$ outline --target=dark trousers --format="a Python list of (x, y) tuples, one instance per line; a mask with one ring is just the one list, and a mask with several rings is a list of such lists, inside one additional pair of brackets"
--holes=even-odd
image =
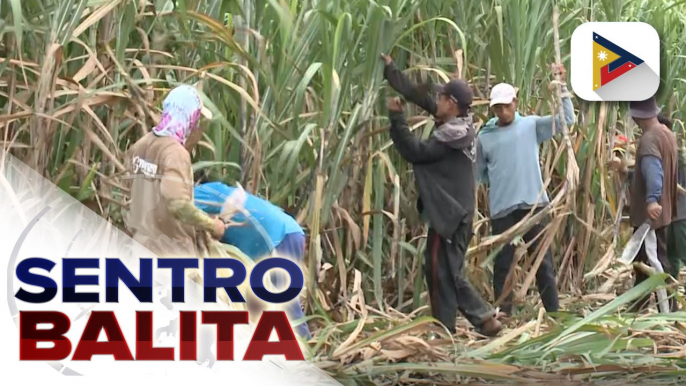
[[(543, 305), (548, 312), (556, 312), (559, 308), (559, 303), (556, 279), (553, 266), (552, 255), (548, 248), (536, 274), (536, 282)], [(499, 299), (503, 293), (506, 280), (513, 262), (515, 247), (508, 243), (501, 250), (495, 258), (493, 282), (495, 301)], [(492, 229), (493, 235), (499, 235), (513, 227), (529, 213), (528, 208), (514, 211), (504, 217), (492, 220)], [(530, 229), (523, 237), (524, 241), (528, 243), (539, 235), (544, 229), (547, 224), (543, 221)], [(501, 311), (509, 315), (512, 310), (512, 295), (514, 285), (510, 285), (508, 292), (501, 304)], [(541, 240), (540, 236), (528, 249), (529, 254), (533, 255)]]
[(667, 254), (671, 269), (669, 272), (674, 278), (678, 280), (680, 267), (686, 263), (686, 220), (680, 220), (678, 221), (673, 221), (670, 225), (668, 231), (667, 250)]
[(467, 249), (472, 236), (472, 224), (466, 222), (461, 224), (450, 239), (445, 239), (430, 228), (428, 232), (424, 271), (429, 291), (432, 315), (449, 329), (451, 333), (455, 332), (455, 324), (457, 309), (473, 325), (477, 328), (494, 315), (493, 311), (471, 285), (467, 278), (462, 273)]
[[(665, 273), (671, 273), (671, 265), (667, 256), (668, 236), (668, 232), (669, 226), (655, 230), (657, 245), (657, 256), (659, 261), (662, 266)], [(647, 306), (651, 298), (651, 294), (650, 294), (638, 299), (630, 309), (633, 312), (639, 312)], [(651, 266), (649, 262), (645, 247), (645, 243), (643, 243), (635, 258), (634, 262), (641, 262), (649, 266)], [(642, 271), (634, 268), (635, 280), (634, 287), (650, 277)], [(634, 232), (636, 231), (637, 227), (634, 227)], [(671, 305), (673, 308), (674, 304)]]

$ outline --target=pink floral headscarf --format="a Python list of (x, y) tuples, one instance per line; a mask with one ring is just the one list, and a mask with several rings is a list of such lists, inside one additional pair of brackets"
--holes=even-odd
[(161, 119), (157, 126), (153, 128), (153, 132), (158, 136), (171, 136), (184, 145), (190, 133), (196, 129), (201, 113), (202, 105), (200, 97), (195, 88), (189, 85), (180, 85), (171, 90), (163, 103), (163, 111)]

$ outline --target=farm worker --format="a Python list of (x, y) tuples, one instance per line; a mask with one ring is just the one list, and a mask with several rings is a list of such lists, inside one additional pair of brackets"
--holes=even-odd
[[(476, 177), (480, 183), (489, 185), (489, 206), (493, 235), (500, 235), (520, 222), (533, 209), (536, 213), (549, 204), (549, 199), (544, 189), (539, 159), (539, 145), (551, 139), (556, 133), (561, 132), (562, 120), (571, 126), (575, 121), (573, 106), (565, 86), (562, 87), (564, 116), (522, 116), (517, 111), (518, 101), (515, 88), (508, 83), (500, 83), (493, 87), (490, 96), (490, 108), (496, 116), (488, 121), (480, 131), (477, 137)], [(512, 285), (505, 286), (509, 273), (512, 266), (515, 247), (508, 242), (495, 257), (493, 285), (496, 302), (501, 301), (501, 312), (507, 316), (512, 312)], [(536, 274), (536, 280), (539, 293), (546, 311), (555, 313), (559, 307), (558, 293), (551, 251), (547, 249)], [(527, 251), (532, 256), (543, 238), (538, 236), (543, 232), (546, 224), (540, 223), (533, 226), (522, 238), (528, 243), (535, 239)], [(556, 64), (553, 71), (559, 72), (564, 83), (566, 72), (563, 64)]]
[[(677, 213), (677, 159), (678, 155), (676, 137), (666, 126), (660, 123), (658, 116), (660, 110), (655, 101), (655, 96), (643, 101), (631, 102), (629, 114), (641, 129), (643, 133), (637, 146), (636, 158), (631, 191), (630, 214), (630, 221), (635, 230), (643, 224), (649, 222), (656, 235), (657, 243), (657, 257), (665, 272), (673, 272), (667, 254), (669, 227)], [(636, 256), (636, 261), (648, 264), (645, 242)], [(649, 300), (648, 295), (635, 304), (631, 311), (639, 311), (644, 308)], [(640, 271), (635, 269), (635, 286), (647, 279), (647, 275)]]
[[(680, 147), (677, 154), (678, 159), (677, 164), (677, 183), (678, 181), (677, 193), (676, 214), (671, 223), (668, 233), (668, 244), (667, 248), (669, 261), (671, 266), (671, 271), (669, 272), (675, 279), (679, 280), (679, 272), (682, 264), (686, 263), (686, 190), (683, 189), (686, 187), (686, 161), (683, 147)], [(670, 120), (668, 123), (660, 121), (670, 129), (673, 127)], [(676, 307), (676, 301), (672, 304)]]
[[(258, 260), (264, 257), (271, 256), (273, 252), (280, 257), (289, 258), (302, 265), (305, 246), (305, 233), (295, 219), (278, 207), (266, 200), (247, 193), (244, 209), (248, 212), (248, 216), (242, 213), (238, 213), (233, 216), (231, 221), (240, 225), (233, 224), (226, 229), (220, 239), (222, 243), (233, 245), (253, 260)], [(237, 188), (218, 182), (201, 183), (194, 188), (195, 204), (198, 208), (211, 215), (215, 216), (220, 214), (224, 203)], [(304, 317), (299, 297), (287, 304), (287, 314), (291, 320), (298, 320)], [(295, 327), (296, 333), (302, 337), (310, 340), (311, 334), (306, 322), (302, 322)], [(285, 275), (273, 275), (272, 280), (278, 288), (285, 284)]]
[(438, 127), (428, 140), (419, 140), (409, 131), (402, 102), (397, 98), (389, 99), (387, 104), (391, 125), (390, 134), (396, 148), (402, 157), (413, 165), (415, 177), (426, 218), (429, 223), (424, 269), (431, 305), (432, 315), (454, 334), (456, 313), (458, 309), (480, 333), (487, 336), (496, 336), (502, 327), (493, 310), (479, 295), (462, 272), (468, 246), (472, 237), (472, 224), (474, 212), (475, 188), (473, 175), (474, 143), (474, 131), (473, 116), (470, 111), (473, 95), (469, 85), (461, 80), (453, 80), (441, 87), (437, 101), (421, 93), (395, 66), (390, 58), (383, 55), (386, 64), (384, 74), (392, 87), (436, 117)]
[[(667, 231), (667, 257), (670, 267), (669, 273), (678, 280), (680, 267), (686, 260), (686, 191), (682, 189), (686, 184), (686, 163), (684, 159), (683, 149), (679, 148), (677, 152), (677, 190), (676, 213)], [(613, 159), (611, 167), (627, 177), (631, 182), (634, 172), (633, 165), (618, 158)], [(659, 123), (667, 127), (668, 129), (673, 130), (673, 124), (671, 120), (660, 113), (657, 118)], [(672, 302), (673, 311), (676, 311), (676, 302)]]
[(127, 180), (131, 193), (127, 225), (135, 240), (157, 255), (167, 257), (197, 257), (195, 242), (196, 231), (207, 231), (217, 239), (223, 237), (225, 226), (219, 219), (213, 219), (193, 205), (193, 179), (190, 152), (199, 139), (201, 134), (198, 124), (201, 115), (211, 119), (211, 113), (204, 107), (196, 89), (189, 85), (181, 85), (171, 90), (163, 102), (163, 111), (159, 124), (129, 148), (125, 159), (128, 171)]
[[(677, 154), (677, 189), (676, 212), (668, 229), (667, 244), (667, 254), (670, 267), (669, 273), (676, 279), (679, 280), (679, 273), (682, 263), (686, 263), (686, 190), (683, 189), (686, 187), (686, 161), (683, 147), (678, 147)], [(673, 122), (668, 118), (661, 114), (657, 116), (659, 122), (673, 132)], [(676, 301), (671, 304), (676, 307)]]

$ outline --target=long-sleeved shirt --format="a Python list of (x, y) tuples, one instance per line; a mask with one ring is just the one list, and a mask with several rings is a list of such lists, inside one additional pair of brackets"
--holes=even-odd
[[(656, 202), (660, 202), (662, 193), (662, 183), (664, 175), (661, 162), (657, 157), (651, 156), (645, 156), (641, 162), (641, 166), (644, 177), (646, 180), (647, 203)], [(677, 194), (677, 214), (673, 221), (681, 221), (686, 220), (686, 194), (679, 192)], [(686, 186), (686, 164), (678, 163), (678, 184), (683, 187)], [(632, 166), (627, 169), (627, 178), (630, 183), (633, 179), (634, 170)]]
[(193, 177), (189, 152), (173, 137), (159, 137), (150, 132), (133, 145), (127, 152), (126, 162), (128, 173), (125, 184), (131, 190), (131, 204), (126, 219), (127, 228), (132, 232), (134, 239), (156, 254), (166, 257), (178, 256), (187, 257), (196, 255), (195, 241), (197, 229), (213, 233), (215, 221), (202, 211), (193, 205)]
[(661, 160), (654, 156), (644, 156), (641, 161), (641, 170), (644, 176), (646, 187), (646, 202), (647, 204), (659, 202), (661, 199), (662, 192), (663, 170)]
[[(433, 116), (437, 127), (443, 123), (435, 117), (437, 106), (435, 96), (429, 91), (429, 85), (419, 85), (413, 82), (399, 70), (394, 62), (392, 62), (384, 66), (384, 77), (392, 88), (399, 93), (409, 101), (418, 106)], [(423, 219), (427, 217), (421, 194), (417, 201), (417, 209)]]
[(391, 112), (389, 116), (391, 123), (390, 134), (396, 148), (402, 157), (412, 164), (417, 185), (425, 214), (431, 227), (440, 235), (447, 239), (452, 239), (455, 231), (461, 223), (471, 221), (474, 209), (474, 183), (472, 153), (475, 133), (471, 117), (454, 118), (442, 124), (428, 140), (419, 140), (409, 130), (403, 112)]
[[(432, 93), (428, 84), (419, 85), (412, 82), (398, 69), (394, 62), (386, 65), (384, 69), (384, 76), (391, 87), (410, 101), (435, 117), (437, 107), (434, 93)], [(436, 126), (440, 126), (441, 122), (436, 122)]]
[(656, 125), (651, 127), (643, 128), (643, 133), (637, 147), (633, 181), (631, 190), (630, 217), (632, 225), (637, 227), (649, 220), (647, 206), (652, 202), (658, 202), (662, 207), (662, 214), (656, 219), (650, 221), (652, 226), (656, 229), (668, 226), (677, 215), (677, 164), (678, 160), (676, 138), (675, 134), (663, 125)]
[[(235, 224), (227, 228), (221, 241), (235, 246), (252, 259), (256, 260), (270, 254), (284, 240), (287, 235), (294, 233), (304, 234), (303, 229), (298, 225), (297, 221), (277, 206), (266, 200), (248, 193), (245, 208), (249, 215), (237, 212), (231, 219)], [(194, 202), (197, 207), (210, 214), (219, 214), (223, 204), (237, 188), (218, 182), (211, 182), (195, 186), (194, 191)]]
[(497, 126), (498, 118), (491, 118), (479, 133), (477, 140), (476, 174), (478, 181), (490, 185), (489, 198), (491, 218), (502, 218), (517, 209), (525, 209), (546, 204), (550, 201), (547, 194), (543, 189), (543, 184), (539, 158), (539, 145), (553, 137), (555, 133), (561, 131), (563, 118), (569, 126), (575, 122), (573, 104), (568, 96), (562, 100), (564, 116), (522, 116), (517, 113), (513, 122), (506, 126)]

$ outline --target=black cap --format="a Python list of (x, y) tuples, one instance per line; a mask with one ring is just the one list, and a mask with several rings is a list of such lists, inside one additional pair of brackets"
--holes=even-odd
[(473, 100), (473, 93), (468, 83), (463, 80), (458, 79), (454, 79), (442, 86), (440, 86), (438, 92), (449, 97), (459, 104), (467, 106), (470, 106)]

